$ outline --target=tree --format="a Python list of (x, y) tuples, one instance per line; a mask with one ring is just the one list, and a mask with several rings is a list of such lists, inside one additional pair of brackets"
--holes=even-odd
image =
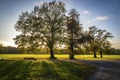
[(101, 59), (103, 56), (103, 51), (104, 49), (108, 49), (111, 45), (109, 41), (108, 42), (108, 38), (112, 38), (113, 37), (111, 33), (106, 31), (106, 30), (99, 29), (98, 32), (98, 36), (97, 34), (99, 46), (100, 54)]
[(96, 52), (98, 48), (98, 40), (100, 40), (96, 38), (97, 34), (98, 27), (97, 29), (96, 26), (91, 26), (93, 27), (89, 27), (89, 29), (88, 33), (91, 38), (90, 43), (91, 50), (92, 50), (94, 54), (94, 58), (97, 58)]
[(88, 40), (89, 38), (88, 43), (90, 40), (90, 44), (89, 42), (91, 49), (92, 49), (94, 54), (94, 58), (97, 58), (96, 52), (99, 51), (101, 52), (99, 52), (100, 54), (101, 59), (103, 57), (102, 53), (103, 55), (103, 50), (109, 48), (111, 45), (109, 41), (108, 42), (108, 38), (114, 37), (110, 34), (112, 33), (110, 33), (105, 30), (99, 29), (94, 26), (93, 27), (89, 27), (89, 31), (88, 32), (89, 35), (88, 38), (89, 36)]
[(59, 1), (53, 1), (51, 2), (45, 2), (40, 6), (35, 6), (34, 11), (33, 9), (31, 13), (26, 12), (21, 14), (19, 18), (19, 19), (16, 24), (15, 27), (15, 29), (21, 33), (20, 35), (16, 36), (16, 38), (14, 38), (15, 42), (18, 46), (18, 47), (22, 47), (27, 48), (32, 50), (32, 51), (36, 49), (39, 49), (39, 47), (44, 45), (45, 46), (49, 48), (50, 54), (50, 58), (54, 59), (55, 58), (54, 53), (54, 46), (59, 40), (60, 42), (62, 32), (64, 31), (65, 21), (64, 22), (65, 18), (65, 11), (66, 11), (64, 6), (66, 5), (63, 2)]
[(99, 40), (98, 43), (99, 41), (99, 47), (101, 58), (102, 56), (102, 50), (104, 42), (103, 36), (106, 31), (106, 30), (99, 29), (98, 31), (98, 35), (97, 36)]
[(75, 47), (77, 43), (78, 37), (80, 34), (81, 28), (79, 24), (79, 14), (75, 9), (71, 9), (69, 13), (69, 16), (67, 18), (67, 24), (68, 36), (69, 42), (68, 43), (70, 51), (69, 58), (71, 59), (75, 59), (74, 56), (74, 47)]
[(78, 40), (78, 44), (82, 47), (84, 48), (84, 53), (86, 51), (87, 53), (90, 49), (90, 44), (93, 39), (94, 39), (92, 35), (91, 35), (89, 31), (81, 31), (81, 36)]

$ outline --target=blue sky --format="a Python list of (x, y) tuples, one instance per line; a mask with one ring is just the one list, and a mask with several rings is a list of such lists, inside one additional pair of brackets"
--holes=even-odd
[[(118, 48), (120, 48), (120, 29), (120, 0), (60, 0), (66, 3), (66, 6), (67, 10), (68, 10), (72, 8), (78, 9), (77, 10), (80, 14), (80, 21), (83, 25), (86, 31), (88, 27), (95, 25), (99, 28), (101, 29), (105, 29), (113, 34), (114, 38), (110, 40), (112, 43), (113, 47)], [(20, 12), (31, 11), (35, 5), (39, 5), (44, 1), (52, 1), (50, 0), (0, 0), (0, 43), (2, 43), (4, 45), (10, 45), (15, 46), (13, 39), (19, 33), (15, 31), (14, 26), (19, 17), (19, 15), (22, 13)]]

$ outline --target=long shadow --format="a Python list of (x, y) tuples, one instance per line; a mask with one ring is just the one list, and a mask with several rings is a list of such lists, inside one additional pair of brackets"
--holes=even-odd
[(37, 67), (38, 69), (36, 70), (39, 70), (35, 72), (37, 73), (33, 72), (36, 73), (34, 75), (34, 79), (37, 80), (64, 80), (66, 79), (62, 78), (56, 69), (53, 62), (49, 62), (43, 61), (40, 63), (40, 62), (34, 65), (39, 66), (41, 67)]
[(4, 65), (3, 66), (0, 70), (0, 80), (26, 80), (29, 75), (29, 71), (30, 71), (29, 67), (31, 63), (30, 61), (26, 63), (27, 62), (21, 61), (6, 61), (6, 64)]
[(89, 71), (91, 70), (87, 71), (88, 70), (88, 66), (84, 65), (82, 65), (70, 62), (60, 61), (36, 61), (20, 60), (16, 61), (14, 60), (10, 61), (12, 60), (5, 60), (0, 62), (0, 80), (84, 80), (87, 78), (84, 76), (89, 76)]
[[(84, 76), (89, 76), (91, 73), (90, 70), (88, 70), (88, 66), (85, 65), (83, 66), (84, 65), (76, 64), (76, 63), (72, 63), (72, 62), (65, 62), (65, 61), (62, 61), (62, 62), (61, 61), (55, 62), (57, 69), (60, 69), (58, 71), (60, 71), (61, 72), (61, 75), (65, 76), (67, 79), (70, 79), (70, 80), (77, 80), (80, 79), (80, 80), (84, 80), (88, 78)], [(67, 72), (67, 74), (64, 73), (64, 72)], [(78, 66), (79, 65), (79, 66)], [(71, 67), (70, 66), (71, 66)], [(87, 70), (88, 70), (88, 71)]]

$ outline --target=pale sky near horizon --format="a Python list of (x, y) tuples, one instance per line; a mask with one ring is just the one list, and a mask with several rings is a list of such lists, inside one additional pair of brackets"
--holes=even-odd
[[(114, 37), (110, 40), (112, 44), (112, 46), (116, 48), (120, 48), (120, 0), (58, 0), (65, 2), (66, 6), (67, 11), (68, 10), (72, 8), (75, 8), (80, 14), (80, 21), (83, 25), (83, 28), (85, 28), (85, 30), (89, 27), (95, 25), (97, 25), (95, 26), (101, 29), (104, 29), (112, 33)], [(39, 5), (44, 1), (53, 1), (51, 0), (0, 0), (0, 44), (2, 44), (6, 46), (11, 46), (9, 45), (15, 46), (13, 39), (18, 33), (14, 28), (14, 26), (18, 19), (21, 12), (30, 11), (34, 8), (35, 5)]]

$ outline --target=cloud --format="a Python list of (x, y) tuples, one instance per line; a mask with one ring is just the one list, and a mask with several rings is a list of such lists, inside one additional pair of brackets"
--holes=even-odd
[(108, 18), (108, 16), (99, 16), (95, 18), (96, 22), (98, 20), (107, 20)]
[(42, 1), (37, 1), (33, 3), (37, 6), (38, 6), (44, 3), (45, 2), (51, 2), (53, 0), (40, 0)]
[(88, 10), (83, 10), (83, 12), (82, 13), (86, 15), (88, 15), (92, 13)]
[(44, 3), (42, 2), (44, 1), (39, 1), (41, 2), (34, 2), (35, 5), (38, 6)]
[(95, 18), (87, 21), (88, 22), (101, 21), (103, 21), (108, 20), (108, 16), (99, 16)]

